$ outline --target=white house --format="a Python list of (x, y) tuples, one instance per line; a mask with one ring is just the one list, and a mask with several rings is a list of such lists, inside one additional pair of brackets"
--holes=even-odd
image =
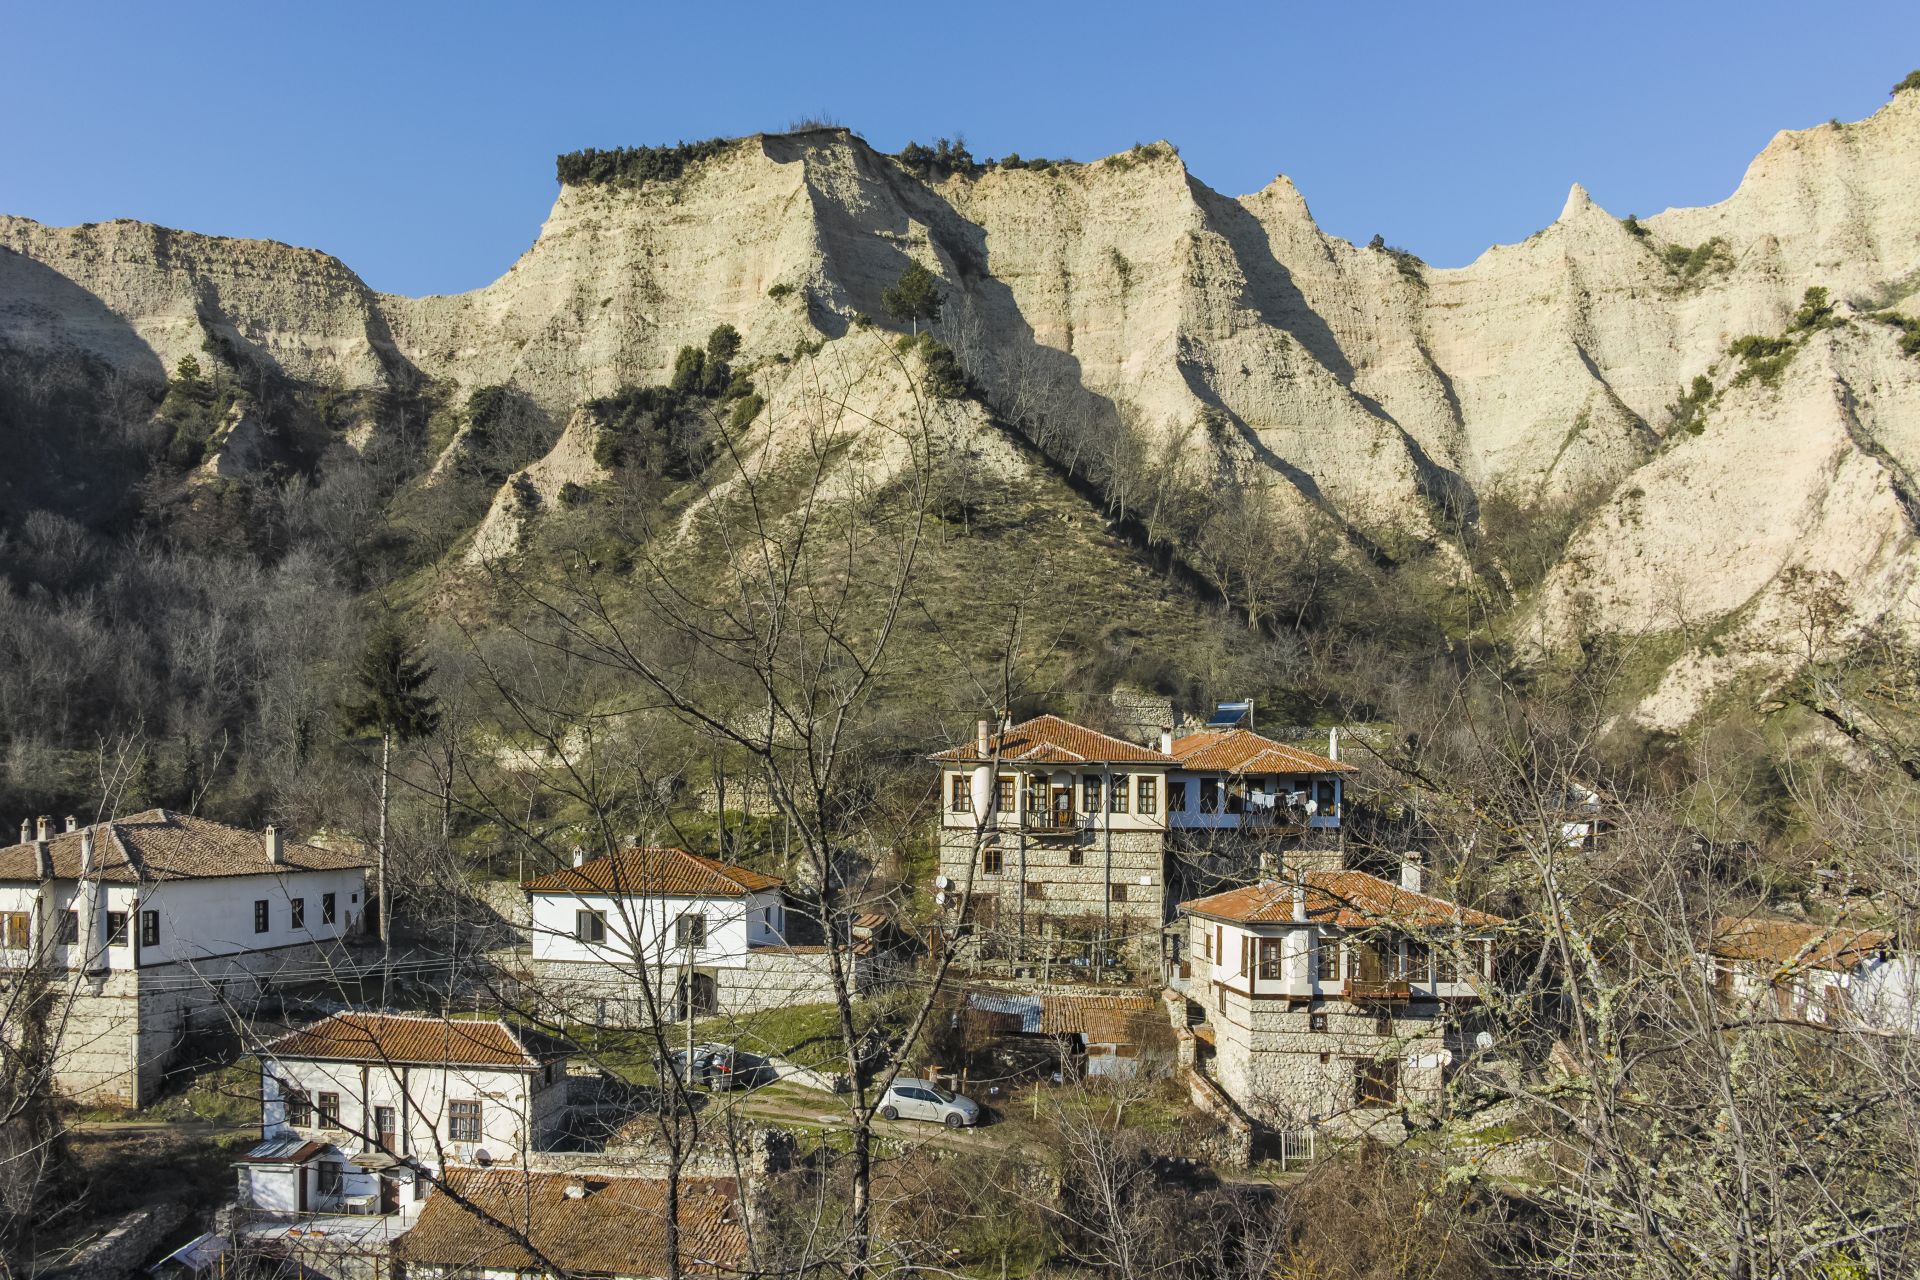
[(140, 1105), (153, 1093), (175, 1046), (189, 1029), (250, 1008), (265, 986), (315, 980), (327, 971), (340, 944), (363, 931), (368, 859), (362, 854), (287, 841), (276, 828), (250, 832), (199, 818), (159, 809), (85, 827), (71, 818), (60, 832), (45, 818), (21, 827), (21, 843), (0, 851), (0, 983), (41, 982), (60, 994), (62, 1026), (54, 1079), (62, 1091), (91, 1100)]
[(1369, 1112), (1437, 1101), (1447, 1068), (1466, 1056), (1462, 1016), (1482, 1000), (1492, 979), (1494, 941), (1504, 920), (1421, 893), (1417, 866), (1409, 864), (1399, 885), (1359, 871), (1312, 871), (1287, 881), (1268, 881), (1179, 904), (1186, 923), (1183, 946), (1168, 981), (1202, 1018), (1194, 1028), (1202, 1064), (1245, 1111), (1266, 1122), (1295, 1125), (1365, 1120)]
[[(545, 995), (571, 1008), (570, 1015), (600, 1023), (642, 1025), (648, 1020), (647, 986), (660, 1013), (673, 1019), (819, 1001), (832, 998), (825, 946), (790, 943), (788, 908), (780, 878), (674, 848), (635, 847), (607, 857), (587, 859), (577, 853), (575, 864), (522, 883), (529, 897), (533, 972)], [(843, 949), (843, 959), (854, 969), (856, 986), (872, 980), (872, 944), (863, 940)]]
[(566, 1120), (568, 1045), (498, 1020), (472, 1020), (415, 1014), (349, 1012), (336, 1014), (277, 1038), (261, 1048), (261, 1143), (240, 1160), (242, 1202), (268, 1212), (410, 1212), (421, 1186), (412, 1175), (416, 1167), (443, 1169), (450, 1163), (508, 1163), (549, 1143)]
[[(1354, 771), (1353, 765), (1280, 743), (1242, 727), (1206, 729), (1167, 741), (1163, 750), (1180, 764), (1169, 776), (1167, 809), (1169, 826), (1177, 831), (1332, 832), (1340, 829), (1344, 798), (1344, 777)], [(1330, 750), (1337, 750), (1337, 735), (1329, 734)]]
[(1920, 956), (1899, 946), (1893, 933), (1850, 926), (1752, 917), (1722, 917), (1707, 948), (1707, 961), (1718, 993), (1768, 1015), (1829, 1024), (1855, 1021), (1893, 1030), (1920, 1031)]

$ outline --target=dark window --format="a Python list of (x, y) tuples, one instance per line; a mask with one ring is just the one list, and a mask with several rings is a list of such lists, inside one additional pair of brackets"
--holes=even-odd
[(1454, 983), (1459, 981), (1459, 962), (1451, 944), (1442, 943), (1433, 949), (1433, 961), (1436, 981), (1440, 983)]
[(4, 944), (8, 949), (24, 951), (31, 949), (31, 915), (27, 913), (7, 913), (0, 916), (0, 931), (4, 937)]
[(675, 939), (677, 947), (697, 949), (706, 946), (707, 924), (705, 914), (697, 913), (686, 913), (679, 916), (676, 921)]
[(1380, 1036), (1387, 1037), (1393, 1035), (1393, 1021), (1391, 1013), (1383, 1012), (1376, 1015), (1375, 1020), (1375, 1033)]
[(1259, 940), (1258, 959), (1258, 977), (1263, 980), (1280, 980), (1283, 976), (1282, 944), (1280, 939), (1264, 938)]
[(1356, 1093), (1356, 1104), (1360, 1106), (1390, 1106), (1397, 1102), (1398, 1062), (1393, 1060), (1379, 1062), (1360, 1060), (1355, 1063)]
[(110, 911), (107, 915), (107, 942), (109, 946), (126, 946), (129, 934), (127, 913)]
[(982, 864), (981, 869), (984, 874), (995, 875), (1002, 873), (1004, 863), (1003, 852), (997, 845), (987, 845), (982, 848), (981, 852)]
[(312, 1109), (311, 1102), (305, 1091), (289, 1086), (283, 1086), (283, 1095), (285, 1100), (287, 1123), (294, 1128), (306, 1128), (312, 1125)]
[(1185, 781), (1174, 781), (1169, 783), (1168, 792), (1168, 813), (1185, 812), (1187, 803), (1187, 785)]
[(342, 1193), (344, 1165), (327, 1161), (317, 1166), (317, 1187), (318, 1195), (323, 1198), (336, 1198)]
[(1329, 1026), (1329, 1015), (1323, 1011), (1316, 1011), (1309, 1014), (1310, 1031), (1323, 1033), (1327, 1031)]
[(1015, 780), (1012, 775), (998, 775), (996, 782), (996, 793), (995, 802), (997, 810), (1002, 813), (1012, 813), (1015, 807)]
[(1110, 901), (1122, 903), (1128, 901), (1128, 884), (1116, 882), (1109, 886)]
[(375, 1127), (379, 1146), (388, 1151), (393, 1151), (397, 1144), (396, 1110), (390, 1106), (376, 1106), (375, 1111)]
[(457, 1142), (477, 1142), (481, 1140), (482, 1131), (481, 1116), (481, 1102), (475, 1101), (449, 1101), (449, 1135), (451, 1140)]
[(1068, 847), (1068, 864), (1072, 866), (1083, 866), (1085, 861), (1085, 847), (1076, 843)]
[(1433, 981), (1433, 958), (1431, 950), (1425, 942), (1410, 939), (1405, 943), (1404, 960), (1405, 977), (1409, 982), (1426, 984)]
[(1024, 885), (1024, 896), (1030, 900), (1038, 900), (1044, 898), (1043, 886), (1041, 882), (1035, 881), (1027, 881)]
[(1202, 813), (1213, 813), (1219, 811), (1219, 783), (1217, 779), (1211, 778), (1200, 779), (1200, 809)]
[(77, 911), (67, 911), (62, 914), (60, 925), (60, 936), (59, 940), (62, 945), (77, 945), (79, 941), (79, 916)]
[(1082, 809), (1089, 814), (1097, 814), (1101, 808), (1101, 779), (1094, 775), (1083, 776), (1082, 784), (1083, 796)]
[(141, 912), (141, 928), (140, 945), (144, 947), (158, 946), (160, 940), (160, 924), (157, 910), (146, 910)]
[(970, 778), (964, 774), (956, 774), (951, 777), (950, 810), (957, 813), (968, 811), (971, 807), (971, 795)]
[(606, 936), (605, 912), (593, 910), (577, 910), (576, 915), (575, 937), (579, 941), (591, 944), (604, 943)]
[(1338, 816), (1338, 806), (1336, 802), (1336, 784), (1330, 780), (1320, 780), (1315, 783), (1316, 817), (1331, 818)]
[(253, 908), (254, 933), (258, 934), (268, 932), (270, 925), (270, 905), (268, 900), (255, 900)]
[(1112, 813), (1125, 813), (1129, 811), (1131, 776), (1126, 774), (1113, 775), (1109, 792), (1109, 808)]
[(321, 912), (322, 925), (330, 925), (336, 923), (337, 915), (337, 894), (329, 892), (322, 895)]
[(338, 1092), (319, 1092), (316, 1097), (319, 1122), (321, 1127), (336, 1129), (341, 1128), (340, 1109), (340, 1100)]
[(305, 898), (293, 898), (290, 903), (290, 928), (298, 930), (305, 928)]
[(1158, 779), (1150, 776), (1141, 776), (1136, 780), (1137, 796), (1137, 811), (1144, 816), (1154, 816), (1158, 810)]
[(1338, 938), (1330, 935), (1321, 935), (1316, 942), (1316, 971), (1318, 980), (1327, 983), (1338, 982), (1340, 977), (1340, 944)]

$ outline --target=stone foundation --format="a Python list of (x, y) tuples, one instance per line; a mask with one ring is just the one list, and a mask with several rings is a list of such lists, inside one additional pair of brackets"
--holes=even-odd
[[(525, 962), (516, 976), (523, 987), (530, 987), (539, 1007), (547, 1016), (588, 1025), (637, 1028), (651, 1025), (643, 983), (634, 975), (611, 966), (569, 961)], [(826, 955), (819, 947), (767, 948), (752, 950), (741, 967), (696, 966), (694, 973), (713, 982), (714, 1014), (725, 1016), (834, 1000), (834, 989)], [(883, 984), (884, 968), (872, 956), (848, 956), (852, 994), (861, 996)], [(672, 1021), (682, 969), (669, 969), (655, 980), (654, 1002), (662, 1017)]]

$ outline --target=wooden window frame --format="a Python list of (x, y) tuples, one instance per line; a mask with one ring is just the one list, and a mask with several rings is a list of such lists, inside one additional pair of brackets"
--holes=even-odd
[(1085, 865), (1085, 847), (1077, 842), (1068, 846), (1068, 865), (1077, 867)]
[(302, 897), (290, 898), (290, 929), (299, 930), (305, 928), (306, 899)]
[(112, 947), (125, 947), (131, 938), (129, 916), (126, 911), (110, 911), (106, 913), (107, 919), (107, 946)]
[(575, 913), (574, 940), (587, 945), (603, 945), (607, 936), (606, 913), (602, 909), (580, 908)]
[(77, 910), (68, 910), (60, 914), (60, 923), (59, 944), (66, 946), (74, 946), (80, 944), (79, 914)]
[(319, 1128), (334, 1130), (342, 1130), (344, 1126), (341, 1120), (340, 1096), (338, 1092), (330, 1091), (320, 1091), (314, 1095), (315, 1110)]
[(0, 940), (8, 950), (26, 951), (32, 948), (32, 914), (28, 912), (8, 912), (0, 915)]
[(1394, 1059), (1378, 1060), (1363, 1058), (1355, 1060), (1355, 1103), (1356, 1107), (1395, 1106), (1398, 1101), (1400, 1063)]
[(1329, 1029), (1329, 1014), (1323, 1010), (1316, 1010), (1309, 1013), (1309, 1031), (1315, 1033), (1326, 1033)]
[(1002, 814), (1011, 814), (1016, 811), (1017, 779), (1013, 774), (1000, 774), (996, 776), (995, 797), (995, 811)]
[(286, 1123), (291, 1127), (303, 1129), (312, 1128), (313, 1112), (313, 1103), (306, 1091), (282, 1082), (282, 1098), (285, 1109)]
[(1132, 775), (1126, 774), (1114, 774), (1111, 778), (1111, 783), (1108, 789), (1108, 812), (1123, 815), (1130, 812), (1131, 790)]
[(1257, 955), (1258, 977), (1264, 981), (1279, 981), (1284, 979), (1284, 953), (1283, 940), (1278, 938), (1259, 938), (1258, 942)]
[(1124, 903), (1128, 902), (1128, 891), (1129, 887), (1125, 882), (1115, 881), (1109, 883), (1109, 902)]
[(996, 844), (988, 844), (981, 847), (981, 872), (986, 875), (1001, 875), (1004, 870), (1004, 851)]
[(323, 925), (331, 925), (337, 923), (337, 893), (329, 892), (322, 895), (321, 921)]
[(253, 932), (257, 935), (270, 932), (271, 926), (270, 899), (259, 899), (253, 901)]
[(379, 1148), (390, 1153), (398, 1147), (397, 1111), (393, 1106), (377, 1105), (373, 1109), (374, 1113), (372, 1137)]
[(1090, 815), (1102, 812), (1102, 780), (1099, 775), (1088, 774), (1082, 776), (1082, 811)]
[(706, 948), (708, 934), (707, 918), (704, 912), (684, 912), (675, 917), (675, 948), (699, 950)]
[(476, 1143), (484, 1140), (484, 1129), (482, 1103), (475, 1098), (448, 1101), (448, 1125), (449, 1141), (459, 1143)]
[(140, 912), (140, 946), (151, 947), (160, 945), (161, 933), (159, 915), (156, 909), (145, 909)]
[(1158, 778), (1150, 775), (1140, 775), (1136, 780), (1136, 810), (1140, 815), (1150, 817), (1158, 815)]
[(965, 813), (971, 811), (972, 806), (971, 787), (971, 778), (965, 773), (955, 773), (951, 779), (949, 810), (954, 813)]
[(1028, 880), (1023, 883), (1023, 899), (1030, 901), (1045, 901), (1044, 883), (1036, 880)]
[(1314, 974), (1317, 981), (1323, 983), (1336, 983), (1340, 981), (1342, 972), (1341, 939), (1337, 934), (1322, 933), (1315, 940)]

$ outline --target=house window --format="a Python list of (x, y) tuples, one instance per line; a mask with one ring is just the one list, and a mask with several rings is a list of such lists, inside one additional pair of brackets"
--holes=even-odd
[(675, 931), (675, 942), (677, 947), (691, 949), (703, 948), (706, 944), (707, 930), (706, 917), (701, 913), (685, 913), (676, 918)]
[(1391, 1106), (1397, 1102), (1398, 1060), (1379, 1061), (1359, 1060), (1355, 1064), (1355, 1100), (1357, 1106)]
[(1043, 884), (1038, 881), (1025, 881), (1024, 886), (1024, 896), (1029, 900), (1041, 900), (1044, 896)]
[(1383, 1012), (1376, 1015), (1375, 1020), (1375, 1034), (1384, 1037), (1390, 1037), (1393, 1033), (1393, 1020), (1390, 1012)]
[(287, 1124), (296, 1128), (306, 1128), (312, 1125), (312, 1108), (310, 1098), (304, 1090), (283, 1085)]
[(1455, 983), (1460, 980), (1458, 958), (1450, 945), (1442, 944), (1433, 949), (1432, 955), (1435, 981), (1442, 984)]
[(1015, 778), (1011, 775), (998, 775), (996, 782), (996, 791), (995, 804), (998, 812), (1009, 814), (1015, 810)]
[(967, 812), (971, 807), (971, 795), (970, 780), (966, 774), (955, 774), (951, 776), (950, 799), (950, 811), (957, 813)]
[(375, 1127), (378, 1145), (383, 1149), (391, 1152), (397, 1147), (397, 1128), (395, 1107), (387, 1106), (376, 1106), (374, 1110), (375, 1116)]
[(997, 875), (1002, 872), (1004, 863), (1003, 851), (996, 845), (984, 845), (981, 851), (981, 869), (984, 874)]
[(1338, 938), (1330, 935), (1321, 935), (1315, 943), (1316, 959), (1316, 973), (1319, 981), (1325, 983), (1339, 982), (1340, 976), (1340, 944)]
[(449, 1138), (455, 1142), (477, 1142), (481, 1140), (482, 1131), (481, 1116), (481, 1103), (476, 1100), (449, 1102)]
[(344, 1165), (333, 1162), (326, 1162), (317, 1165), (317, 1193), (323, 1199), (333, 1199), (339, 1197), (343, 1188), (343, 1177)]
[(141, 919), (140, 945), (144, 947), (158, 946), (160, 939), (160, 922), (157, 910), (145, 910), (140, 913)]
[(0, 917), (0, 929), (4, 934), (4, 944), (7, 949), (16, 950), (28, 950), (31, 946), (31, 917), (29, 913), (7, 913)]
[(107, 916), (107, 945), (112, 946), (126, 946), (129, 938), (128, 915), (125, 911), (108, 911)]
[(1101, 809), (1101, 779), (1096, 775), (1085, 775), (1082, 780), (1083, 801), (1082, 805), (1083, 811), (1089, 814), (1097, 814)]
[(1403, 964), (1404, 976), (1410, 982), (1424, 984), (1431, 983), (1433, 979), (1433, 958), (1431, 950), (1425, 942), (1409, 939), (1405, 944)]
[(1085, 861), (1085, 847), (1076, 843), (1068, 847), (1068, 864), (1072, 866), (1083, 866)]
[(270, 905), (268, 900), (256, 900), (253, 905), (253, 927), (256, 934), (268, 933), (270, 925)]
[(1109, 796), (1109, 808), (1111, 812), (1125, 814), (1129, 809), (1131, 776), (1123, 774), (1113, 775)]
[(330, 925), (336, 923), (337, 915), (337, 894), (329, 892), (322, 895), (321, 912), (322, 925)]
[(1323, 1011), (1317, 1011), (1309, 1013), (1309, 1023), (1310, 1031), (1318, 1033), (1328, 1032), (1329, 1026), (1329, 1015)]
[(79, 941), (79, 916), (77, 911), (67, 911), (62, 914), (60, 925), (60, 935), (59, 940), (62, 945), (77, 945)]
[(1282, 944), (1280, 939), (1270, 938), (1259, 939), (1258, 954), (1258, 977), (1263, 980), (1280, 980), (1283, 976)]
[(1337, 799), (1336, 782), (1322, 779), (1315, 783), (1316, 817), (1335, 818), (1339, 816)]
[(1492, 941), (1484, 939), (1472, 941), (1470, 954), (1472, 957), (1477, 976), (1488, 978), (1492, 977)]
[(1168, 813), (1185, 812), (1187, 805), (1187, 785), (1185, 781), (1174, 781), (1169, 783), (1168, 792)]
[(319, 1092), (316, 1097), (319, 1123), (322, 1128), (338, 1129), (342, 1127), (340, 1116), (340, 1100), (338, 1092)]
[(1136, 781), (1138, 813), (1144, 816), (1154, 816), (1158, 810), (1158, 779), (1150, 776), (1141, 776)]
[(290, 928), (296, 930), (305, 928), (305, 898), (293, 898), (290, 903)]
[(606, 920), (604, 911), (582, 909), (576, 912), (575, 939), (583, 943), (592, 944), (604, 943), (606, 936)]
[(1219, 811), (1219, 781), (1214, 778), (1205, 778), (1200, 780), (1200, 812), (1205, 813), (1214, 813)]
[(1109, 901), (1117, 903), (1124, 903), (1128, 901), (1128, 892), (1129, 886), (1123, 882), (1114, 882), (1109, 885)]

